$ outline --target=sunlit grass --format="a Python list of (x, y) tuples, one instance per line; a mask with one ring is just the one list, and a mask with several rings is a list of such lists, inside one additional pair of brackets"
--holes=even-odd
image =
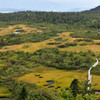
[(3, 96), (7, 97), (11, 96), (11, 94), (8, 90), (8, 89), (4, 87), (0, 87), (0, 97), (4, 97)]
[(18, 30), (20, 30), (16, 28), (20, 28), (24, 30), (26, 32), (22, 32), (21, 34), (25, 34), (35, 32), (35, 33), (38, 32), (42, 32), (42, 30), (38, 30), (37, 28), (32, 28), (25, 26), (27, 25), (19, 24), (20, 25), (16, 25), (10, 26), (6, 28), (0, 28), (0, 36), (8, 34), (10, 34), (17, 31)]
[(53, 68), (43, 67), (45, 66), (41, 66), (36, 68), (34, 68), (30, 70), (34, 72), (33, 73), (27, 74), (26, 75), (19, 78), (17, 79), (20, 81), (24, 81), (30, 83), (38, 83), (36, 84), (43, 88), (47, 88), (47, 90), (49, 86), (45, 86), (43, 85), (47, 85), (49, 84), (45, 81), (51, 80), (55, 82), (54, 83), (52, 86), (54, 86), (53, 90), (54, 89), (58, 87), (61, 87), (61, 89), (65, 89), (69, 87), (73, 79), (77, 78), (79, 81), (87, 80), (87, 71), (69, 71), (61, 70)]
[(92, 87), (97, 90), (100, 90), (100, 76), (98, 75), (92, 75)]
[(92, 51), (93, 52), (97, 54), (100, 53), (100, 45), (88, 45), (83, 47), (85, 48)]
[(69, 46), (71, 47), (64, 48), (60, 48), (61, 51), (69, 51), (78, 52), (82, 51), (85, 52), (89, 50), (81, 46)]

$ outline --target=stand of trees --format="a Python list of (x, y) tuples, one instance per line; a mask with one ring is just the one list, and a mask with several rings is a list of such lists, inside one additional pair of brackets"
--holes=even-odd
[[(85, 82), (86, 84), (83, 84), (81, 88), (79, 85), (79, 81), (76, 79), (73, 80), (67, 92), (64, 90), (63, 89), (60, 93), (54, 92), (55, 91), (50, 92), (46, 90), (38, 90), (38, 88), (35, 84), (31, 84), (23, 82), (16, 82), (15, 80), (11, 79), (9, 81), (8, 87), (9, 91), (13, 94), (12, 95), (11, 99), (20, 100), (98, 100), (100, 99), (96, 99), (94, 95), (94, 92), (90, 90), (88, 92), (87, 88), (88, 85), (87, 84), (89, 82)], [(92, 93), (89, 93), (90, 92)], [(87, 94), (88, 93), (88, 96)]]
[(50, 32), (38, 33), (22, 34), (12, 34), (1, 36), (0, 37), (0, 45), (1, 47), (4, 46), (18, 44), (30, 42), (38, 42), (46, 40), (54, 36), (57, 36), (57, 32), (53, 32), (55, 31), (51, 32), (53, 31)]
[(21, 22), (26, 23), (31, 23), (29, 24), (36, 23), (55, 23), (53, 24), (58, 23), (64, 23), (68, 25), (82, 25), (91, 27), (96, 28), (100, 28), (100, 16), (99, 18), (100, 14), (99, 11), (96, 13), (93, 12), (95, 11), (88, 11), (88, 13), (86, 12), (46, 12), (30, 11), (21, 11), (23, 12), (7, 13), (6, 14), (0, 13), (0, 22), (12, 22), (23, 23)]
[(80, 22), (83, 23), (87, 21), (91, 20), (91, 18), (95, 16), (92, 15), (92, 16), (87, 15), (89, 14), (79, 13), (74, 13), (74, 12), (72, 13), (68, 12), (70, 13), (66, 12), (38, 12), (26, 11), (26, 12), (25, 11), (21, 12), (10, 13), (4, 14), (0, 14), (0, 21), (19, 21), (17, 22), (21, 21), (24, 22), (22, 21), (29, 22), (39, 23), (37, 22), (42, 23), (40, 22), (54, 23), (64, 23), (71, 24)]
[(49, 67), (54, 67), (59, 69), (70, 70), (85, 69), (89, 69), (90, 65), (91, 67), (94, 61), (95, 63), (95, 60), (93, 59), (95, 56), (95, 54), (89, 51), (90, 52), (82, 52), (78, 53), (74, 52), (68, 52), (60, 51), (56, 48), (47, 48), (38, 50), (34, 53), (34, 58), (35, 56), (39, 58), (38, 59), (37, 58), (36, 63), (40, 63)]

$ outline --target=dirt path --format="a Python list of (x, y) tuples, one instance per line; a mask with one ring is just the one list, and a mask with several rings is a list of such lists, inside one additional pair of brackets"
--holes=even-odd
[[(88, 84), (91, 84), (92, 80), (91, 70), (92, 68), (97, 66), (99, 63), (99, 61), (96, 57), (97, 62), (88, 70)], [(89, 91), (89, 86), (88, 89)]]

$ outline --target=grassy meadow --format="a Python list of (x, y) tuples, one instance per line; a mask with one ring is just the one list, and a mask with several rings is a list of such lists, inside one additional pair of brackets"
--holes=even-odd
[[(27, 52), (33, 52), (39, 49), (45, 48), (48, 47), (57, 47), (59, 45), (66, 43), (72, 43), (76, 40), (81, 39), (83, 38), (73, 38), (69, 35), (73, 32), (62, 32), (63, 33), (58, 33), (58, 36), (52, 37), (50, 39), (35, 43), (23, 43), (15, 45), (7, 46), (3, 46), (1, 50), (0, 48), (0, 51), (14, 50), (18, 50), (16, 51), (21, 50)], [(16, 30), (19, 30), (21, 28), (23, 30), (25, 31), (18, 34), (28, 34), (34, 32), (36, 33), (46, 31), (48, 30), (48, 25), (46, 29), (46, 27), (37, 27), (36, 25), (36, 28), (29, 27), (26, 25), (18, 24), (20, 25), (13, 25), (6, 28), (1, 28), (0, 35), (2, 36), (8, 34), (12, 34), (12, 32), (16, 32)], [(100, 42), (100, 40), (93, 40), (93, 43), (85, 42), (87, 41), (80, 42), (79, 41), (77, 46), (71, 46), (67, 48), (59, 48), (60, 50), (67, 51), (74, 51), (78, 52), (81, 51), (85, 51), (90, 50), (96, 53), (100, 53), (100, 49), (99, 51), (100, 46), (95, 44)], [(58, 41), (55, 40), (59, 38), (60, 38), (62, 39)], [(52, 45), (53, 44), (49, 45), (48, 43), (56, 43)], [(79, 46), (81, 45), (78, 44), (87, 44), (85, 45)], [(65, 30), (67, 31), (67, 29)], [(59, 44), (56, 44), (57, 43)]]
[(7, 88), (5, 87), (0, 87), (0, 97), (7, 97), (11, 96), (11, 94)]
[[(79, 80), (81, 83), (87, 80), (87, 78), (88, 74), (86, 70), (70, 71), (61, 70), (53, 68), (49, 68), (44, 66), (39, 66), (41, 67), (34, 68), (30, 70), (34, 72), (33, 73), (27, 74), (23, 76), (18, 78), (18, 81), (24, 81), (30, 83), (38, 83), (36, 84), (40, 87), (38, 88), (44, 88), (50, 90), (49, 87), (52, 86), (54, 87), (52, 88), (50, 89), (52, 90), (57, 90), (55, 91), (59, 90), (60, 91), (64, 89), (67, 89), (70, 85), (73, 79), (75, 79), (75, 78)], [(100, 90), (100, 82), (98, 81), (100, 81), (99, 77), (100, 79), (100, 76), (94, 75), (92, 75), (92, 88), (94, 88), (96, 90)], [(50, 85), (46, 82), (49, 81), (54, 81), (54, 84)], [(60, 87), (58, 90), (57, 87)]]
[[(87, 71), (66, 71), (53, 68), (48, 68), (44, 66), (39, 66), (41, 67), (34, 68), (30, 70), (34, 72), (33, 73), (27, 74), (23, 76), (18, 78), (19, 81), (23, 81), (31, 83), (37, 83), (38, 86), (40, 86), (40, 88), (44, 88), (49, 89), (50, 86), (55, 86), (52, 88), (50, 89), (57, 90), (57, 89), (55, 88), (60, 87), (59, 90), (66, 89), (69, 87), (73, 79), (77, 78), (78, 80), (82, 82), (84, 79), (84, 81), (87, 80)], [(54, 84), (50, 85), (45, 81), (50, 81), (48, 80), (54, 81)]]
[[(22, 34), (28, 34), (33, 33), (37, 34), (43, 32), (47, 32), (51, 30), (51, 29), (54, 30), (53, 27), (56, 26), (57, 30), (58, 31), (57, 36), (51, 37), (50, 38), (43, 41), (37, 42), (32, 43), (32, 42), (23, 43), (11, 45), (7, 46), (9, 45), (3, 46), (4, 47), (0, 48), (0, 52), (11, 51), (22, 51), (26, 52), (33, 53), (38, 50), (40, 49), (49, 48), (57, 48), (61, 51), (67, 51), (78, 52), (83, 51), (81, 52), (86, 52), (90, 50), (94, 53), (98, 55), (100, 52), (100, 45), (97, 45), (97, 43), (100, 43), (100, 40), (95, 40), (93, 39), (92, 41), (88, 42), (82, 39), (85, 39), (83, 38), (76, 38), (69, 36), (74, 32), (70, 32), (64, 27), (66, 26), (61, 25), (61, 28), (59, 29), (60, 26), (52, 25), (39, 25), (27, 25), (19, 24), (17, 25), (12, 25), (5, 28), (1, 27), (0, 30), (0, 36), (3, 36), (11, 34), (14, 32), (18, 32), (19, 30), (23, 31), (18, 34), (24, 35)], [(35, 83), (38, 85), (39, 89), (45, 89), (57, 91), (60, 91), (64, 89), (67, 89), (70, 85), (73, 79), (77, 78), (80, 82), (81, 83), (86, 80), (87, 80), (87, 74), (88, 76), (87, 70), (76, 70), (72, 71), (55, 69), (55, 68), (48, 67), (41, 65), (41, 66), (33, 68), (30, 69), (31, 72), (22, 76), (15, 78), (18, 82), (21, 81), (23, 81), (29, 83)], [(96, 90), (100, 90), (100, 75), (93, 75), (92, 78), (92, 88), (94, 88)], [(10, 96), (10, 94), (6, 88), (7, 87), (0, 87), (0, 96)], [(74, 43), (75, 41), (77, 45), (73, 46), (63, 47), (65, 48), (59, 48), (60, 45), (64, 45), (67, 43)], [(48, 81), (52, 81), (55, 83), (51, 85), (50, 85), (46, 82)], [(1, 63), (0, 66), (3, 66)], [(80, 40), (82, 41), (77, 41)]]
[[(1, 52), (9, 50), (12, 50), (19, 51), (19, 50), (27, 52), (33, 52), (39, 49), (45, 48), (48, 47), (57, 47), (57, 49), (59, 45), (62, 45), (66, 43), (72, 43), (76, 40), (81, 39), (83, 38), (73, 38), (69, 35), (73, 32), (61, 32), (63, 33), (58, 33), (58, 36), (52, 37), (50, 39), (35, 43), (24, 43), (7, 46), (3, 46), (0, 50)], [(95, 44), (98, 43), (99, 43), (100, 40), (92, 40), (94, 41), (90, 43), (85, 41), (81, 42), (77, 42), (78, 44), (77, 46), (72, 46), (64, 48), (59, 48), (59, 50), (64, 51), (74, 51), (78, 52), (82, 51), (86, 51), (90, 50), (96, 53), (96, 54), (100, 53), (100, 49), (99, 51), (100, 46)], [(27, 25), (22, 25), (22, 24), (20, 25), (16, 25), (10, 26), (6, 28), (1, 28), (0, 35), (12, 34), (12, 32), (17, 32), (15, 31), (20, 29), (18, 28), (20, 28), (25, 31), (18, 34), (25, 34), (32, 33), (34, 31), (35, 33), (39, 32), (43, 32), (45, 28), (46, 31), (49, 29), (45, 27), (44, 29), (44, 27), (40, 28), (35, 28), (27, 27)], [(61, 38), (61, 40), (56, 40), (60, 38)], [(83, 44), (82, 47), (80, 44)], [(18, 29), (16, 29), (17, 27)], [(40, 29), (42, 30), (39, 30)], [(52, 44), (49, 44), (50, 43)], [(84, 45), (85, 44), (87, 45)]]

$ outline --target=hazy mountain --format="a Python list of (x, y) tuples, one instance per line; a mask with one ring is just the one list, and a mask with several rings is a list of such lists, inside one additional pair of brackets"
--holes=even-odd
[(98, 6), (89, 10), (83, 12), (90, 13), (96, 13), (96, 14), (100, 13), (100, 6)]
[(21, 9), (17, 9), (5, 8), (0, 8), (0, 13), (9, 13), (13, 12), (24, 11)]
[(92, 9), (89, 10), (91, 11), (100, 11), (100, 6), (98, 6)]
[[(69, 9), (68, 13), (69, 12), (82, 12), (80, 11), (85, 12), (89, 12), (96, 13), (100, 13), (100, 6), (97, 7), (89, 10), (87, 10), (83, 11), (84, 8), (79, 8)], [(6, 8), (0, 8), (0, 13), (11, 13), (21, 11), (27, 11), (23, 9), (18, 9)], [(55, 10), (54, 12), (56, 12)], [(66, 10), (66, 12), (67, 12), (67, 11)]]

